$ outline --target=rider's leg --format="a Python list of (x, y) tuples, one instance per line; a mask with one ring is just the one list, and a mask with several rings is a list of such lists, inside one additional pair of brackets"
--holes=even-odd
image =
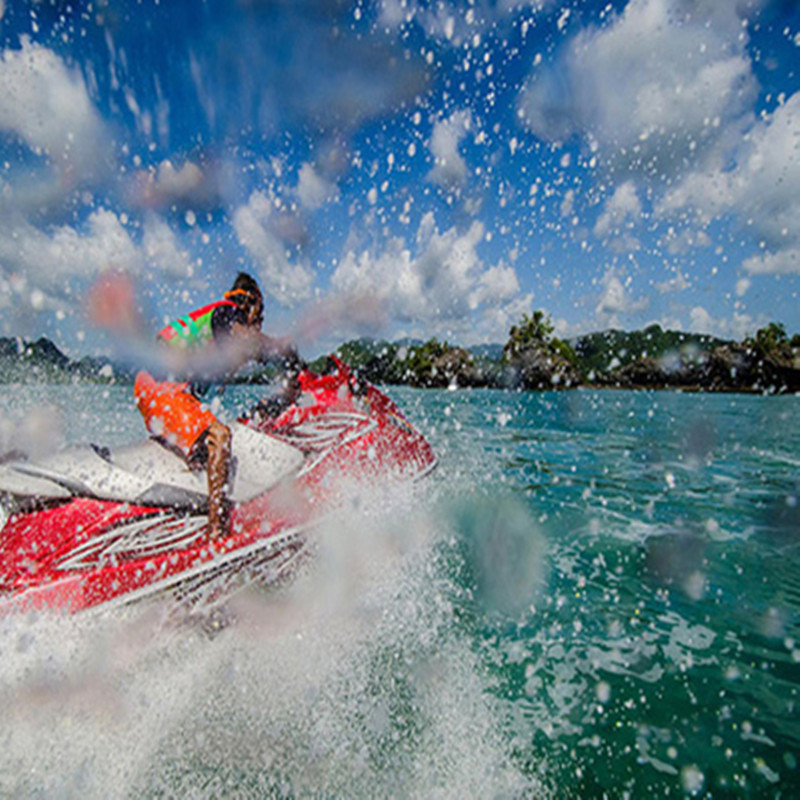
[(229, 428), (215, 419), (210, 425), (206, 439), (208, 451), (207, 471), (209, 508), (208, 516), (212, 537), (219, 538), (226, 536), (230, 533), (230, 505), (227, 495), (231, 454), (231, 433)]

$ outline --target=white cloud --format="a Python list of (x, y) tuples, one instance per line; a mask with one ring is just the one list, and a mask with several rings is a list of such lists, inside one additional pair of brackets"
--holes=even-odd
[(744, 261), (742, 266), (746, 272), (752, 275), (761, 274), (800, 274), (800, 248), (794, 247), (763, 255), (752, 257)]
[(569, 189), (564, 195), (559, 210), (562, 218), (566, 218), (572, 216), (574, 212), (575, 193), (573, 189)]
[(629, 315), (638, 313), (646, 309), (649, 305), (649, 297), (634, 298), (630, 291), (631, 278), (627, 278), (624, 282), (622, 278), (614, 268), (608, 268), (600, 282), (603, 289), (595, 308), (596, 317), (601, 324), (620, 328), (620, 315)]
[(407, 15), (406, 4), (400, 0), (379, 0), (378, 7), (379, 22), (383, 26), (390, 29), (398, 27), (408, 19)]
[[(748, 28), (744, 24), (763, 3), (702, 0), (633, 0), (605, 27), (587, 27), (570, 40), (550, 68), (538, 68), (518, 100), (523, 119), (534, 134), (551, 141), (564, 141), (575, 134), (593, 149), (611, 181), (621, 181), (597, 221), (593, 232), (618, 252), (636, 247), (636, 219), (641, 213), (640, 198), (647, 196), (653, 202), (653, 222), (671, 225), (658, 243), (674, 256), (711, 243), (706, 229), (712, 222), (728, 218), (745, 229), (763, 251), (745, 262), (742, 269), (749, 274), (797, 274), (800, 244), (800, 168), (800, 92), (792, 96), (769, 114), (756, 119), (753, 110), (758, 88), (748, 50)], [(678, 284), (670, 283), (660, 288), (671, 290)]]
[(144, 255), (148, 264), (174, 278), (183, 278), (191, 276), (192, 266), (188, 252), (180, 247), (178, 240), (174, 232), (163, 218), (151, 213), (147, 215), (145, 219), (142, 240)]
[(0, 129), (17, 137), (37, 154), (47, 155), (56, 167), (64, 171), (72, 169), (83, 179), (88, 172), (94, 172), (103, 150), (104, 128), (100, 116), (90, 100), (83, 77), (78, 70), (68, 68), (53, 51), (22, 37), (20, 50), (5, 49), (0, 58)]
[(169, 198), (181, 198), (193, 196), (204, 183), (204, 173), (198, 165), (188, 160), (177, 170), (170, 160), (163, 160), (159, 166), (155, 178), (155, 188), (162, 195)]
[(85, 234), (70, 226), (60, 226), (47, 233), (20, 217), (7, 220), (0, 231), (0, 261), (8, 273), (23, 273), (29, 283), (56, 294), (63, 293), (70, 278), (93, 276), (106, 268), (137, 273), (143, 266), (143, 255), (115, 213), (105, 209), (99, 209), (89, 217)]
[(192, 161), (186, 160), (177, 168), (171, 160), (165, 159), (153, 170), (141, 170), (134, 175), (130, 187), (130, 198), (133, 203), (148, 208), (161, 208), (174, 205), (183, 208), (203, 209), (216, 204), (219, 200), (219, 184), (216, 165), (210, 169), (201, 167)]
[(641, 241), (630, 233), (622, 233), (621, 235), (614, 237), (608, 241), (608, 245), (611, 250), (618, 254), (628, 254), (640, 250), (642, 246)]
[(636, 187), (632, 181), (627, 181), (617, 186), (611, 197), (606, 201), (604, 209), (594, 227), (594, 234), (601, 238), (613, 233), (618, 235), (626, 228), (632, 228), (639, 222), (642, 212), (642, 206), (637, 194)]
[(485, 267), (476, 249), (484, 236), (483, 224), (475, 221), (465, 232), (453, 227), (441, 233), (437, 230), (433, 214), (428, 212), (422, 221), (413, 246), (398, 238), (392, 238), (380, 252), (348, 250), (331, 278), (332, 287), (340, 294), (367, 295), (377, 298), (383, 305), (386, 316), (394, 322), (421, 325), (427, 333), (458, 332), (473, 342), (483, 338), (504, 340), (510, 325), (518, 320), (522, 313), (530, 310), (531, 295), (520, 295), (518, 279), (513, 268), (502, 264)]
[(299, 170), (297, 195), (302, 205), (306, 208), (312, 210), (322, 207), (326, 202), (335, 202), (339, 197), (339, 191), (336, 184), (326, 179), (309, 163), (304, 163)]
[(681, 171), (721, 138), (727, 126), (744, 117), (757, 87), (743, 43), (733, 25), (739, 21), (735, 3), (714, 4), (684, 0), (632, 0), (613, 24), (602, 28), (586, 28), (573, 38), (551, 69), (538, 71), (520, 96), (519, 108), (527, 125), (539, 137), (560, 142), (577, 133), (595, 144), (601, 161), (611, 170), (633, 173), (655, 179)]
[(142, 248), (136, 243), (115, 213), (106, 209), (98, 209), (78, 228), (66, 225), (41, 230), (17, 213), (0, 217), (0, 298), (0, 305), (3, 309), (2, 326), (6, 333), (28, 331), (32, 334), (37, 328), (36, 318), (39, 313), (58, 313), (62, 319), (67, 317), (78, 318), (84, 312), (83, 294), (86, 284), (106, 270), (139, 274), (146, 261)]
[(767, 253), (747, 260), (743, 266), (751, 274), (800, 272), (798, 253), (800, 249), (800, 193), (796, 190), (800, 182), (800, 158), (797, 147), (800, 136), (800, 93), (796, 93), (771, 114), (758, 121), (732, 152), (720, 153), (708, 162), (703, 170), (692, 173), (666, 194), (657, 207), (657, 214), (665, 217), (689, 211), (702, 226), (725, 214), (735, 213), (742, 221), (747, 220), (749, 230), (767, 247)]
[(690, 331), (698, 333), (711, 333), (715, 328), (715, 324), (709, 312), (704, 307), (696, 306), (691, 309), (690, 316)]
[(128, 228), (126, 218), (108, 209), (100, 208), (91, 213), (80, 225), (37, 226), (17, 211), (0, 215), (0, 291), (5, 330), (34, 330), (38, 323), (34, 322), (39, 313), (56, 313), (59, 320), (71, 319), (73, 323), (80, 322), (85, 308), (86, 289), (102, 273), (124, 273), (145, 281), (149, 270), (157, 271), (161, 278), (184, 279), (192, 276), (193, 266), (189, 253), (182, 247), (180, 239), (163, 218), (149, 211), (140, 227)]
[(714, 318), (703, 306), (694, 306), (690, 312), (689, 331), (696, 333), (710, 334), (722, 338), (740, 341), (749, 335), (754, 334), (757, 329), (767, 324), (767, 318), (762, 315), (756, 318), (744, 313), (735, 312), (731, 318)]
[(703, 230), (694, 230), (689, 228), (678, 231), (674, 227), (670, 226), (664, 236), (659, 240), (658, 245), (671, 255), (682, 255), (694, 248), (707, 247), (711, 245), (711, 240), (707, 233)]
[(465, 160), (459, 152), (459, 144), (469, 131), (472, 122), (471, 113), (467, 111), (458, 111), (451, 115), (448, 119), (437, 121), (432, 132), (430, 143), (430, 149), (434, 159), (434, 166), (427, 179), (444, 188), (453, 188), (462, 184), (467, 180), (468, 170)]
[(313, 270), (304, 264), (292, 263), (287, 255), (285, 244), (273, 230), (273, 203), (267, 195), (260, 191), (254, 191), (247, 204), (236, 209), (233, 215), (232, 224), (240, 242), (252, 258), (259, 269), (260, 282), (264, 293), (272, 296), (284, 305), (291, 305), (309, 298), (314, 280)]
[(554, 330), (554, 334), (559, 338), (567, 340), (581, 335), (589, 331), (585, 328), (585, 321), (581, 321), (577, 323), (571, 323), (563, 318), (554, 318), (552, 322)]
[(487, 304), (499, 304), (511, 300), (520, 290), (518, 278), (515, 270), (510, 266), (501, 264), (487, 268), (479, 278), (475, 289), (470, 292), (468, 299), (469, 307), (473, 310)]
[(24, 273), (13, 273), (6, 275), (0, 270), (0, 309), (4, 310), (0, 321), (0, 328), (4, 335), (12, 334), (17, 329), (24, 330), (31, 327), (33, 320), (33, 315), (38, 312), (63, 311), (67, 304), (64, 297), (43, 291), (40, 287), (30, 283)]
[(673, 277), (663, 282), (656, 283), (655, 287), (660, 294), (668, 294), (681, 292), (692, 287), (691, 281), (682, 273), (680, 269), (676, 269)]

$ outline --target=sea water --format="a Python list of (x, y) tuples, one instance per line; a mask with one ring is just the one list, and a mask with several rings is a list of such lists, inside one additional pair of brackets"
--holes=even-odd
[[(800, 402), (794, 397), (577, 390), (567, 393), (393, 390), (389, 392), (433, 444), (441, 461), (436, 472), (416, 487), (360, 493), (318, 533), (313, 556), (291, 580), (277, 587), (252, 589), (233, 599), (218, 630), (153, 606), (74, 618), (8, 618), (0, 621), (0, 796), (162, 797), (793, 797), (800, 793)], [(0, 445), (40, 454), (76, 441), (120, 445), (144, 433), (127, 387), (4, 386), (0, 403)]]

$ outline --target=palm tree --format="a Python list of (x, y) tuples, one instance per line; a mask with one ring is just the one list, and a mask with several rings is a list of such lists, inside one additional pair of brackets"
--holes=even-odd
[(524, 314), (519, 325), (511, 327), (508, 341), (504, 349), (504, 358), (507, 360), (518, 354), (522, 350), (532, 344), (543, 345), (549, 344), (554, 328), (550, 320), (542, 310), (536, 310), (532, 315)]

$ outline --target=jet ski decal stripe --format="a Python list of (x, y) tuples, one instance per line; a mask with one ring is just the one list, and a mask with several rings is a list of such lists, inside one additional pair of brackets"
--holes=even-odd
[(65, 554), (52, 566), (56, 569), (70, 571), (101, 567), (116, 560), (121, 561), (152, 556), (181, 549), (187, 549), (206, 532), (208, 523), (206, 516), (196, 516), (184, 518), (166, 517), (160, 514), (116, 527), (104, 534), (96, 536)]
[[(281, 561), (276, 574), (256, 574), (269, 566), (271, 561), (285, 553), (287, 548), (292, 548), (291, 556), (304, 544), (310, 525), (291, 527), (281, 533), (256, 542), (251, 545), (220, 554), (198, 566), (94, 606), (92, 611), (121, 606), (163, 594), (168, 591), (175, 591), (178, 600), (194, 605), (203, 599), (212, 601), (210, 582), (215, 579), (231, 583), (234, 576), (244, 585), (260, 579), (270, 582), (280, 575), (293, 559)], [(204, 598), (196, 596), (205, 587)], [(222, 584), (213, 586), (218, 590), (223, 588)], [(229, 596), (229, 588), (222, 595)], [(313, 524), (322, 522), (322, 518)]]

